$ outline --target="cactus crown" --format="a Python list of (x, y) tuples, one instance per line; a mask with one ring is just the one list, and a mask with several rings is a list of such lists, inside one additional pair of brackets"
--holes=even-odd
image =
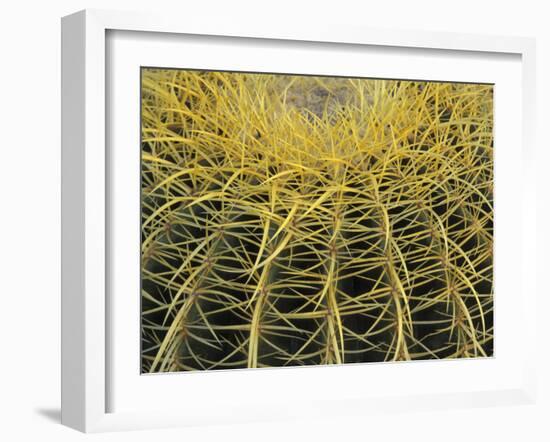
[(493, 184), (492, 86), (487, 85), (212, 72), (143, 68), (142, 77), (142, 372), (154, 372), (490, 356), (493, 348), (493, 286), (492, 282)]

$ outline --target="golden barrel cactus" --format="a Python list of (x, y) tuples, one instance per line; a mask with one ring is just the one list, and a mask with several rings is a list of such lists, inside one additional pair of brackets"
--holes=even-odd
[(493, 94), (491, 85), (215, 72), (144, 68), (142, 72), (142, 373), (196, 370), (266, 367), (491, 356), (493, 351)]

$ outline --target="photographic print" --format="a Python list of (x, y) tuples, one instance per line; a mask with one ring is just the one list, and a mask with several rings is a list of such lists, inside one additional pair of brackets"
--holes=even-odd
[(141, 68), (141, 372), (146, 373), (487, 357), (493, 354), (493, 85), (481, 84), (258, 73), (222, 72), (163, 68)]

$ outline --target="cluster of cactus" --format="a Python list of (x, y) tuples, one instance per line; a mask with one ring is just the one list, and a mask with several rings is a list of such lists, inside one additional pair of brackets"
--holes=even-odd
[(493, 94), (491, 85), (236, 73), (144, 68), (142, 72), (142, 270), (142, 373), (492, 356), (493, 349)]

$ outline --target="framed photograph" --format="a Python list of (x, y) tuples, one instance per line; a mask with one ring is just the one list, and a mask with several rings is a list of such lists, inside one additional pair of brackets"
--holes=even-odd
[(346, 415), (367, 415), (375, 410), (433, 409), (531, 403), (535, 400), (535, 322), (525, 313), (536, 305), (534, 181), (534, 41), (526, 38), (383, 31), (332, 26), (285, 27), (195, 20), (184, 25), (172, 17), (93, 10), (62, 19), (62, 423), (85, 432)]

